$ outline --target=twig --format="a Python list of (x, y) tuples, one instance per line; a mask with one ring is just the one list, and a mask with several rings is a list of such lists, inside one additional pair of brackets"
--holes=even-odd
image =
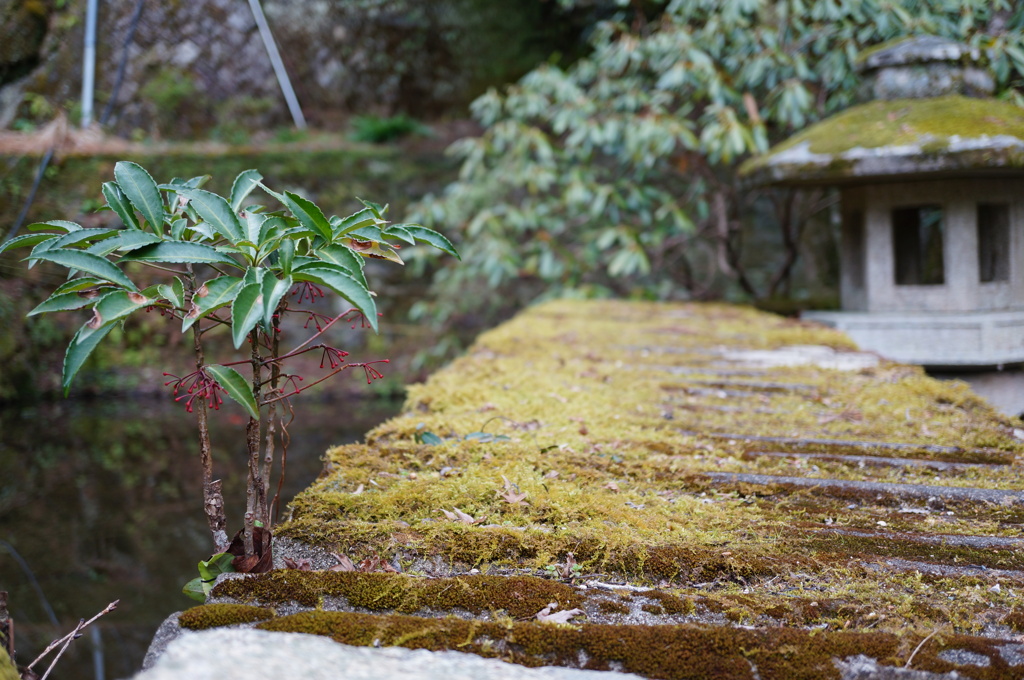
[(910, 668), (913, 659), (916, 654), (924, 645), (927, 641), (933, 637), (942, 630), (944, 626), (938, 628), (931, 633), (921, 641), (909, 656), (904, 668)]
[(46, 680), (52, 670), (72, 641), (79, 638), (81, 634), (81, 630), (84, 626), (84, 619), (80, 619), (75, 629), (67, 636), (64, 637), (65, 641), (45, 672), (40, 680)]
[(57, 646), (69, 642), (77, 636), (81, 630), (95, 621), (100, 617), (116, 609), (120, 600), (115, 600), (109, 604), (101, 611), (87, 621), (80, 621), (78, 625), (72, 632), (50, 643), (42, 653), (25, 668), (29, 670)]
[(593, 580), (585, 582), (587, 586), (611, 591), (624, 590), (632, 592), (648, 592), (656, 589), (648, 587), (636, 586), (625, 584), (611, 584)]

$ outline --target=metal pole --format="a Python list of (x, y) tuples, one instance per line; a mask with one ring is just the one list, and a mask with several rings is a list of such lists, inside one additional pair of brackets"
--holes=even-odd
[(249, 4), (267, 52), (296, 127), (302, 129), (306, 127), (306, 122), (287, 73), (275, 43), (261, 6), (259, 0), (249, 0)]
[(81, 106), (82, 112), (81, 127), (86, 128), (92, 123), (95, 76), (96, 37), (97, 10), (98, 0), (88, 0), (86, 13), (85, 36), (85, 46), (83, 58), (83, 73)]

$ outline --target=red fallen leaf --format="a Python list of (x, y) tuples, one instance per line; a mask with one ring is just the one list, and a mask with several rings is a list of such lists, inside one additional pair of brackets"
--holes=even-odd
[(312, 562), (307, 558), (302, 558), (297, 560), (287, 557), (283, 558), (283, 562), (287, 568), (302, 571), (312, 571)]
[(271, 532), (263, 527), (254, 527), (253, 534), (254, 555), (246, 557), (244, 553), (244, 530), (239, 530), (231, 542), (226, 552), (236, 556), (232, 561), (232, 566), (237, 572), (246, 573), (263, 573), (271, 571), (273, 567), (272, 561)]
[(330, 571), (341, 571), (348, 572), (355, 571), (356, 567), (347, 555), (340, 555), (336, 553), (330, 553), (338, 562), (338, 564), (333, 566), (328, 569)]

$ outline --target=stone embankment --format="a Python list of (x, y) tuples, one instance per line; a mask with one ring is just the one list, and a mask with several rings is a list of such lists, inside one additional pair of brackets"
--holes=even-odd
[[(171, 618), (161, 631), (161, 645), (180, 630), (234, 627), (312, 634), (368, 649), (335, 648), (353, 660), (399, 658), (396, 648), (467, 653), (529, 667), (620, 671), (650, 678), (810, 679), (825, 678), (1024, 678), (1024, 551), (1024, 491), (1020, 491), (1022, 433), (962, 384), (935, 381), (918, 369), (858, 352), (843, 334), (734, 306), (560, 302), (536, 307), (481, 337), (468, 354), (409, 392), (405, 413), (370, 432), (365, 443), (331, 449), (323, 476), (293, 502), (291, 518), (277, 529), (277, 563), (294, 567), (218, 583), (210, 603)], [(200, 677), (204, 633), (185, 632), (142, 678)], [(449, 670), (450, 655), (436, 655), (438, 675), (490, 677), (490, 671)], [(278, 649), (286, 658), (296, 636), (278, 636), (245, 649)], [(162, 671), (160, 666), (188, 657), (191, 670)], [(235, 631), (236, 646), (255, 632)], [(227, 643), (210, 637), (209, 654)], [(423, 657), (405, 663), (430, 669)]]

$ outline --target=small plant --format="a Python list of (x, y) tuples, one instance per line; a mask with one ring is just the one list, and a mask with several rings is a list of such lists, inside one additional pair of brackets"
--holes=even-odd
[[(88, 228), (62, 219), (28, 226), (33, 233), (13, 238), (0, 248), (33, 247), (27, 258), (30, 267), (41, 260), (69, 268), (70, 278), (28, 314), (89, 309), (92, 316), (77, 332), (66, 350), (62, 381), (65, 392), (98, 342), (135, 313), (157, 313), (191, 334), (196, 369), (179, 376), (165, 372), (174, 396), (197, 421), (203, 478), (204, 509), (218, 554), (201, 564), (201, 573), (269, 570), (272, 515), (279, 501), (280, 483), (271, 501), (270, 476), (277, 458), (282, 478), (287, 452), (286, 414), (292, 414), (291, 397), (347, 369), (362, 369), (368, 383), (382, 376), (378, 367), (387, 359), (352, 363), (347, 352), (325, 342), (325, 332), (340, 320), (377, 330), (377, 308), (362, 266), (367, 257), (403, 264), (397, 251), (403, 244), (423, 243), (459, 257), (449, 241), (435, 231), (411, 224), (389, 224), (383, 217), (387, 208), (371, 202), (350, 216), (327, 218), (316, 204), (292, 192), (278, 193), (265, 186), (258, 171), (246, 170), (237, 177), (227, 198), (201, 189), (209, 176), (158, 184), (136, 163), (120, 162), (115, 165), (114, 180), (101, 185), (107, 206), (120, 218), (124, 228)], [(226, 396), (241, 405), (249, 416), (245, 434), (249, 464), (243, 529), (229, 542), (220, 480), (213, 479), (208, 413), (219, 408)], [(228, 334), (235, 349), (247, 348), (247, 358), (216, 363), (207, 358), (209, 333)], [(309, 382), (288, 370), (289, 359), (318, 352), (325, 374)], [(286, 346), (283, 320), (289, 316), (297, 317), (309, 335), (299, 342)], [(351, 305), (339, 313), (319, 311), (313, 307), (330, 290)], [(247, 203), (258, 188), (284, 206), (279, 211)], [(220, 554), (229, 551), (234, 557), (229, 564)]]
[(430, 133), (430, 129), (418, 121), (404, 114), (390, 117), (361, 116), (354, 119), (353, 124), (352, 138), (356, 141), (374, 143), (385, 143), (412, 134), (425, 135)]

